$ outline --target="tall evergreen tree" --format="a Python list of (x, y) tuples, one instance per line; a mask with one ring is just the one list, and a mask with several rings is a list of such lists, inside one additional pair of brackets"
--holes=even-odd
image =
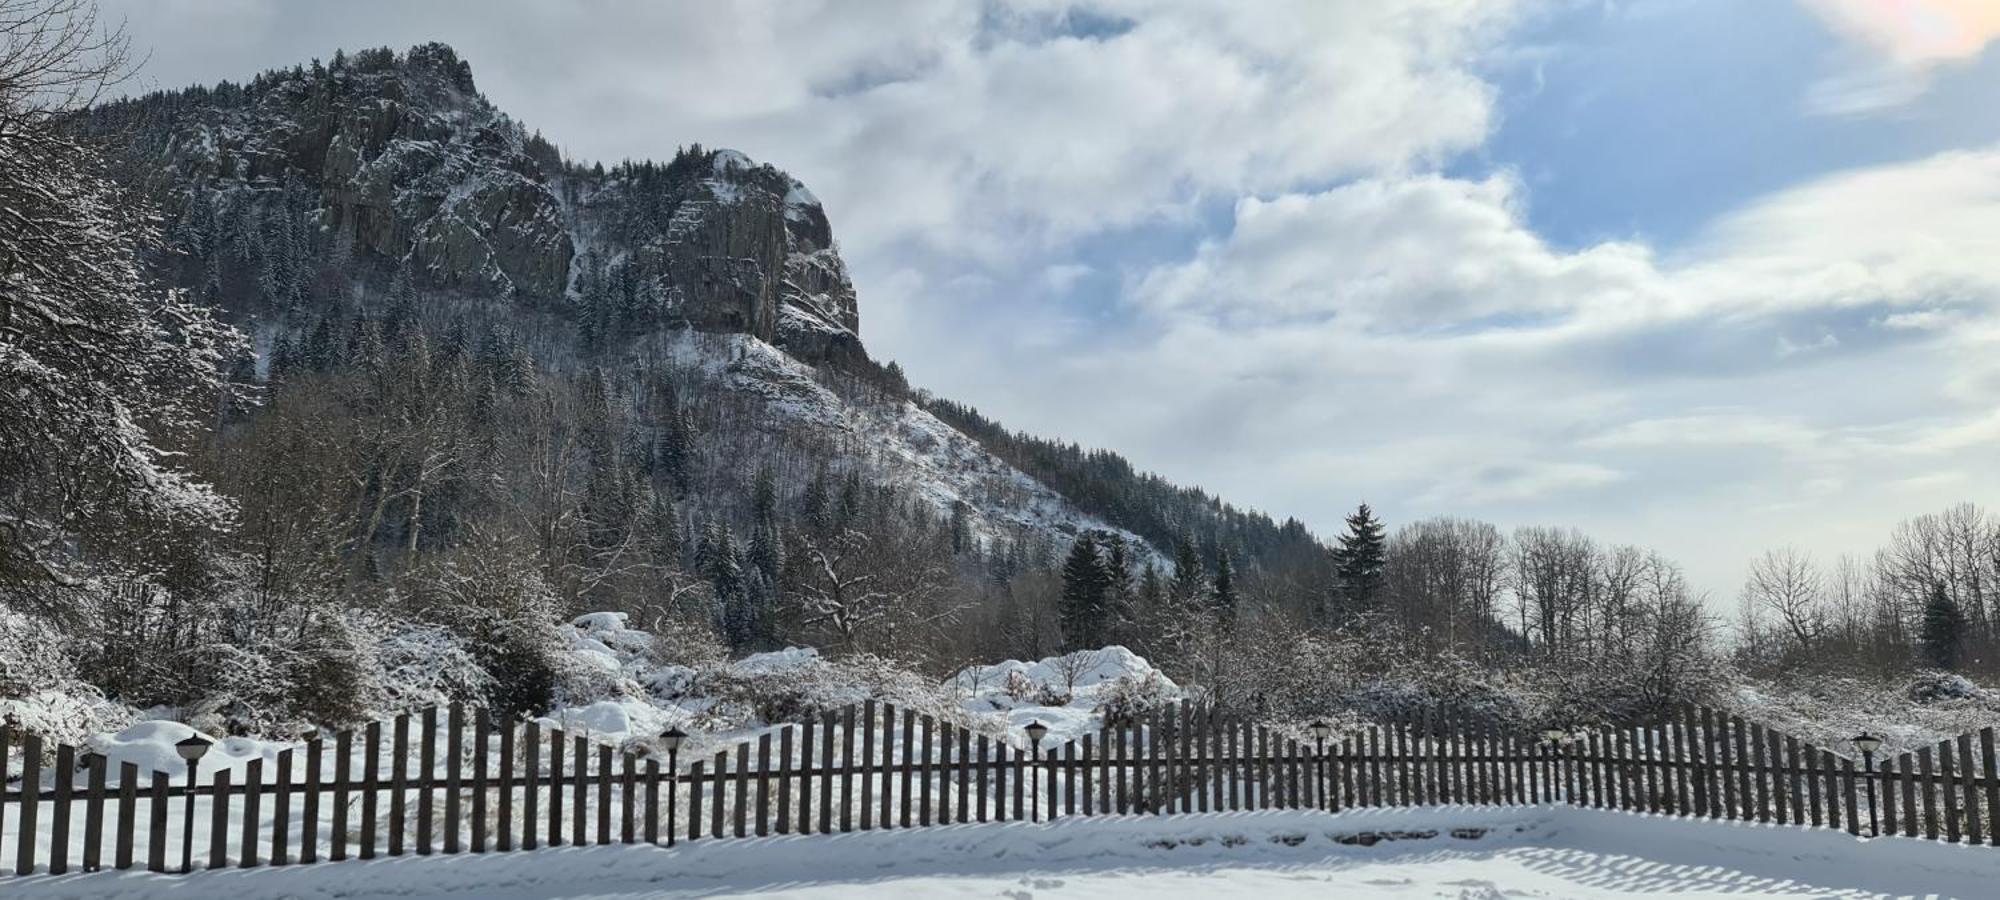
[(1189, 606), (1205, 602), (1208, 588), (1207, 579), (1201, 557), (1192, 540), (1184, 534), (1177, 543), (1175, 554), (1175, 570), (1172, 582), (1172, 595), (1177, 602)]
[(1233, 625), (1239, 598), (1236, 586), (1234, 570), (1230, 555), (1226, 549), (1218, 553), (1211, 603), (1220, 623), (1225, 627)]
[(693, 434), (691, 422), (683, 410), (674, 383), (662, 377), (655, 384), (653, 394), (653, 440), (651, 450), (652, 470), (656, 477), (676, 491), (685, 491), (689, 484)]
[(800, 497), (801, 516), (812, 533), (822, 536), (831, 535), (835, 522), (833, 503), (826, 473), (822, 470), (808, 482)]
[(752, 493), (752, 529), (749, 559), (751, 567), (765, 582), (767, 586), (774, 586), (781, 581), (783, 564), (783, 544), (777, 510), (778, 501), (775, 477), (767, 465), (760, 469)]
[(681, 547), (677, 512), (671, 494), (654, 491), (643, 485), (639, 491), (642, 501), (641, 514), (637, 527), (642, 538), (642, 546), (647, 552), (653, 565), (677, 570), (681, 563)]
[(1927, 663), (1937, 668), (1949, 670), (1957, 668), (1967, 629), (1967, 619), (1959, 606), (1949, 595), (1942, 584), (1934, 584), (1924, 609), (1919, 637), (1920, 648)]
[(1077, 538), (1063, 567), (1063, 585), (1059, 613), (1064, 646), (1068, 649), (1093, 649), (1103, 646), (1107, 623), (1106, 595), (1109, 581), (1094, 533), (1086, 532)]
[(1347, 531), (1338, 540), (1336, 572), (1341, 593), (1353, 610), (1372, 611), (1382, 592), (1383, 575), (1386, 558), (1386, 540), (1383, 525), (1374, 515), (1368, 504), (1364, 503), (1346, 518)]
[(964, 500), (955, 500), (952, 505), (949, 522), (951, 549), (956, 556), (977, 550), (976, 541), (970, 528), (970, 506)]
[(1156, 565), (1148, 561), (1140, 575), (1135, 593), (1132, 634), (1128, 636), (1141, 647), (1149, 647), (1152, 638), (1160, 632), (1163, 624), (1162, 617), (1170, 613), (1166, 608), (1167, 586)]

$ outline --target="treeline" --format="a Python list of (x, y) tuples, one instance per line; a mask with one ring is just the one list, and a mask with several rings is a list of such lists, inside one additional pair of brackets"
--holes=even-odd
[(1920, 666), (2000, 677), (2000, 517), (1969, 502), (1901, 522), (1893, 529), (1886, 544), (1869, 556), (1844, 555), (1825, 562), (1794, 546), (1766, 552), (1753, 562), (1739, 597), (1738, 659), (1746, 668), (1766, 672), (1839, 669), (1894, 672)]
[(1156, 547), (1169, 548), (1186, 538), (1195, 541), (1205, 556), (1213, 558), (1222, 553), (1276, 570), (1307, 570), (1324, 562), (1324, 546), (1294, 517), (1279, 523), (1262, 512), (1240, 509), (1197, 487), (1176, 485), (1157, 475), (1138, 471), (1120, 454), (1008, 430), (970, 406), (919, 391), (916, 399), (928, 412), (979, 441), (990, 452), (1069, 498), (1081, 509), (1138, 534)]

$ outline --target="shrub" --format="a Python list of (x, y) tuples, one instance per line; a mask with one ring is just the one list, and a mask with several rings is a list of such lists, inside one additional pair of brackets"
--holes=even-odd
[(1928, 670), (1917, 673), (1906, 688), (1905, 693), (1910, 701), (1925, 705), (1934, 705), (1954, 701), (1985, 699), (1986, 692), (1962, 676), (1944, 671)]
[(1142, 678), (1123, 676), (1102, 689), (1096, 712), (1107, 726), (1115, 728), (1137, 724), (1146, 714), (1173, 703), (1173, 692), (1165, 680), (1155, 672), (1149, 672)]
[(1039, 690), (1039, 686), (1021, 671), (1016, 669), (1008, 671), (1002, 688), (1005, 694), (1016, 701), (1026, 701), (1033, 697)]
[(464, 639), (440, 624), (406, 623), (392, 627), (370, 625), (382, 635), (373, 648), (381, 670), (381, 706), (384, 711), (399, 712), (444, 705), (456, 700), (468, 700), (486, 696), (492, 678)]

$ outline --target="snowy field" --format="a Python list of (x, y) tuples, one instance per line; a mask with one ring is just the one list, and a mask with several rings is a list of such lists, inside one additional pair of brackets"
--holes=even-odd
[(358, 898), (362, 897), (601, 898), (765, 896), (814, 898), (975, 897), (985, 898), (1166, 897), (1575, 898), (1665, 894), (1677, 897), (1993, 897), (2000, 888), (2000, 850), (1903, 840), (1861, 841), (1836, 832), (1725, 823), (1701, 823), (1572, 808), (1500, 809), (1459, 808), (1349, 812), (1338, 816), (1301, 812), (1071, 820), (1048, 825), (992, 824), (844, 835), (700, 842), (675, 849), (608, 847), (502, 855), (416, 858), (201, 874), (188, 878), (132, 873), (40, 877), (3, 883), (7, 897)]

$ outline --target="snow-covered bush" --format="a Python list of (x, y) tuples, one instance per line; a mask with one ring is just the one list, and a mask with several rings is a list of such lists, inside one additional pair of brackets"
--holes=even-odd
[(659, 664), (693, 668), (717, 664), (727, 659), (728, 649), (709, 621), (682, 617), (663, 617), (652, 624), (652, 645), (649, 652), (652, 661)]
[(383, 628), (374, 649), (380, 669), (381, 707), (383, 712), (401, 712), (446, 705), (455, 700), (469, 700), (485, 697), (493, 680), (465, 640), (446, 627), (434, 624), (404, 623)]
[[(547, 709), (555, 704), (562, 675), (555, 653), (562, 637), (552, 622), (516, 617), (497, 622), (480, 637), (474, 651), (489, 677), (485, 701), (499, 716), (510, 718)], [(586, 686), (577, 685), (582, 689), (565, 692), (573, 699), (585, 699), (591, 693)], [(570, 671), (579, 671), (578, 667), (569, 667)]]
[(1496, 675), (1450, 653), (1426, 661), (1425, 665), (1403, 668), (1392, 678), (1367, 681), (1347, 693), (1347, 706), (1363, 717), (1380, 721), (1432, 721), (1462, 728), (1514, 729), (1530, 721), (1533, 705), (1527, 702), (1528, 691), (1520, 683)]
[(120, 728), (131, 720), (132, 712), (123, 705), (108, 701), (99, 690), (77, 678), (66, 640), (45, 623), (21, 612), (0, 606), (0, 719), (23, 731), (42, 737), (45, 741), (81, 745), (89, 734)]
[(195, 670), (206, 674), (207, 689), (187, 712), (188, 723), (199, 730), (217, 734), (269, 734), (294, 732), (300, 721), (292, 709), (294, 660), (292, 649), (274, 641), (254, 640), (239, 643), (216, 641), (197, 651)]
[(1912, 679), (1904, 691), (1906, 697), (1913, 702), (1929, 706), (1955, 701), (1988, 699), (1988, 693), (1962, 676), (1949, 672), (1932, 670), (1919, 672)]
[(935, 680), (905, 668), (892, 660), (863, 653), (831, 660), (808, 648), (794, 648), (773, 653), (756, 654), (731, 664), (703, 670), (699, 681), (716, 702), (710, 710), (712, 724), (730, 726), (817, 721), (821, 715), (867, 699), (890, 702), (915, 712), (960, 722), (965, 718), (945, 687)]
[(75, 684), (75, 665), (67, 650), (67, 642), (58, 631), (42, 620), (0, 605), (0, 697), (19, 697), (43, 691), (63, 689)]
[(504, 538), (481, 538), (421, 568), (408, 579), (409, 598), (432, 620), (448, 626), (461, 639), (486, 676), (484, 702), (498, 715), (509, 718), (550, 709), (560, 697), (576, 701), (599, 696), (604, 686), (587, 667), (569, 665), (564, 656), (571, 637), (557, 615), (558, 600), (531, 555)]
[(1124, 676), (1101, 689), (1096, 713), (1108, 727), (1121, 727), (1136, 723), (1149, 713), (1167, 706), (1174, 702), (1176, 692), (1173, 685), (1158, 673), (1150, 671), (1141, 677)]
[(1017, 701), (1026, 701), (1035, 695), (1039, 689), (1038, 685), (1021, 670), (1009, 670), (1006, 674), (1001, 690), (1009, 697)]

